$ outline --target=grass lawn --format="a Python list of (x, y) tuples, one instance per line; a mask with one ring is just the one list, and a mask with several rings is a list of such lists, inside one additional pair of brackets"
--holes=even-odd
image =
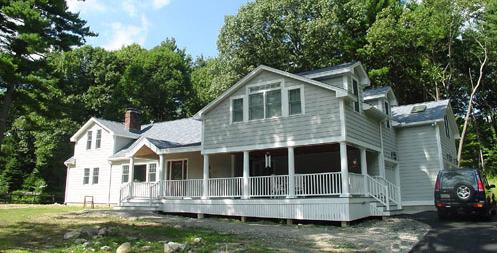
[[(220, 234), (213, 231), (184, 228), (177, 228), (151, 221), (127, 219), (115, 216), (100, 216), (88, 218), (80, 207), (73, 207), (52, 205), (48, 206), (20, 206), (0, 205), (0, 252), (114, 252), (121, 243), (128, 242), (132, 244), (133, 252), (163, 252), (163, 241), (173, 241), (186, 244), (195, 252), (209, 252), (217, 250), (233, 250), (240, 248), (248, 252), (265, 252), (269, 250), (257, 242), (245, 240), (236, 236), (228, 234)], [(113, 228), (113, 232), (103, 236), (94, 237), (80, 236), (90, 242), (85, 246), (80, 242), (76, 243), (74, 239), (64, 240), (63, 235), (72, 229), (93, 228), (97, 226)], [(193, 239), (197, 237), (202, 238), (202, 242), (196, 245), (192, 244)], [(101, 250), (102, 245), (111, 247), (110, 251)]]

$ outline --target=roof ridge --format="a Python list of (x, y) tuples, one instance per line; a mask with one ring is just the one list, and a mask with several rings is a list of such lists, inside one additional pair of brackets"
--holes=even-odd
[(294, 73), (292, 74), (299, 75), (303, 75), (310, 74), (314, 72), (318, 72), (323, 71), (334, 69), (339, 69), (343, 67), (344, 68), (354, 64), (358, 62), (357, 60), (353, 60), (348, 62), (337, 64), (325, 67), (313, 69), (305, 71)]
[(162, 124), (167, 123), (180, 121), (184, 120), (188, 120), (190, 119), (197, 120), (193, 117), (187, 117), (189, 118), (184, 118), (172, 120), (166, 121), (155, 122), (146, 124), (141, 125), (143, 126), (146, 126), (158, 124)]
[(413, 106), (427, 104), (434, 103), (438, 103), (447, 102), (451, 100), (449, 99), (446, 99), (442, 100), (428, 101), (422, 102), (411, 104), (402, 105), (392, 106), (392, 108), (397, 108), (402, 107)]

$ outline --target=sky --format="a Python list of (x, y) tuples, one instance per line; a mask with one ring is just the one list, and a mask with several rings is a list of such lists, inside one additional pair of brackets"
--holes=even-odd
[(70, 11), (80, 13), (80, 17), (86, 20), (92, 31), (98, 33), (98, 37), (88, 38), (87, 44), (102, 47), (109, 50), (115, 50), (129, 44), (136, 43), (146, 48), (151, 48), (168, 38), (174, 37), (179, 48), (186, 48), (187, 52), (194, 57), (202, 55), (208, 57), (213, 57), (217, 55), (217, 37), (227, 15), (235, 15), (242, 4), (249, 0), (87, 0), (83, 1), (73, 0), (66, 0)]

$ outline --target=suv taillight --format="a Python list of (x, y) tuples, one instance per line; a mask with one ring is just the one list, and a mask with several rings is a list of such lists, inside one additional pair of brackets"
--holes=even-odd
[(437, 177), (437, 179), (435, 185), (435, 191), (438, 192), (440, 191), (441, 185), (440, 181), (440, 177)]
[(479, 192), (483, 192), (484, 190), (484, 186), (482, 181), (478, 176), (477, 184), (478, 190)]

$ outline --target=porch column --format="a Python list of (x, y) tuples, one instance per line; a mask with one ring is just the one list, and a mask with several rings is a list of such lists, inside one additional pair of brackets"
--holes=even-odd
[(132, 198), (133, 192), (134, 173), (134, 158), (132, 157), (130, 157), (129, 164), (129, 180), (130, 184), (129, 191), (130, 191), (129, 194), (130, 198)]
[(164, 185), (164, 177), (165, 159), (165, 154), (160, 154), (159, 157), (159, 171), (158, 169), (159, 177), (159, 197), (162, 197)]
[(347, 146), (345, 142), (340, 142), (340, 148), (341, 168), (341, 175), (342, 181), (341, 179), (342, 188), (342, 192), (341, 197), (350, 197), (351, 195), (349, 189), (349, 182), (348, 163), (347, 150)]
[(289, 189), (288, 194), (288, 198), (295, 198), (295, 171), (294, 152), (294, 147), (288, 147), (288, 181), (289, 179), (288, 184)]
[(361, 174), (363, 175), (364, 183), (364, 193), (367, 197), (368, 193), (368, 181), (367, 174), (368, 176), (367, 169), (367, 156), (366, 149), (364, 148), (360, 148), (361, 167)]
[(250, 194), (249, 193), (249, 151), (244, 151), (243, 154), (243, 199), (248, 199)]
[(203, 194), (202, 199), (207, 199), (209, 194), (208, 192), (209, 188), (208, 186), (209, 172), (209, 155), (205, 154), (203, 156)]

